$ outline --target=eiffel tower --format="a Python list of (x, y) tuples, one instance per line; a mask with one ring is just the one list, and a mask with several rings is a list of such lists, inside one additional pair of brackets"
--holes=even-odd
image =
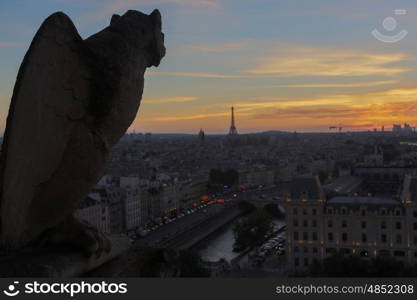
[(238, 133), (235, 125), (234, 112), (234, 108), (232, 105), (231, 110), (231, 124), (229, 132), (229, 135), (233, 136), (238, 135)]

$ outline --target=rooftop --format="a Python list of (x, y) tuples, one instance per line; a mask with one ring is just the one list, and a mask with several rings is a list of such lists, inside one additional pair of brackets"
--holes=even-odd
[(324, 186), (324, 189), (332, 191), (338, 193), (345, 194), (350, 193), (356, 189), (363, 182), (362, 178), (353, 176), (343, 176), (345, 177), (340, 177), (336, 179), (332, 182)]
[(346, 205), (356, 205), (363, 206), (361, 205), (368, 206), (395, 206), (401, 204), (399, 201), (389, 198), (373, 197), (353, 196), (349, 197), (345, 196), (337, 196), (327, 201), (327, 204)]
[(299, 198), (304, 195), (308, 196), (308, 198), (312, 199), (316, 199), (320, 198), (320, 184), (317, 178), (309, 176), (310, 177), (302, 177), (293, 179), (291, 183), (289, 188), (290, 192), (292, 198)]

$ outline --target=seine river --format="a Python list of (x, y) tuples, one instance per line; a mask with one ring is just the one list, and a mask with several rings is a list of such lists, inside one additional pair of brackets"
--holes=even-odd
[[(213, 262), (223, 258), (229, 261), (236, 257), (239, 253), (233, 251), (234, 238), (233, 231), (233, 221), (222, 228), (222, 229), (216, 232), (198, 246), (199, 252), (203, 260)], [(275, 230), (283, 226), (286, 223), (282, 220), (274, 220)]]

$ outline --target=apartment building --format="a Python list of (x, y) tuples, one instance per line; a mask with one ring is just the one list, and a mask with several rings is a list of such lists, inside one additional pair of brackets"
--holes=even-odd
[(357, 255), (365, 259), (379, 256), (384, 257), (391, 257), (413, 265), (417, 264), (417, 177), (405, 176), (401, 198), (396, 199), (377, 197), (337, 196), (327, 200), (317, 177), (301, 178), (293, 180), (284, 204), (286, 209), (287, 235), (287, 259), (288, 269), (293, 272), (304, 271), (316, 260), (321, 260), (328, 256), (337, 253), (345, 255)]

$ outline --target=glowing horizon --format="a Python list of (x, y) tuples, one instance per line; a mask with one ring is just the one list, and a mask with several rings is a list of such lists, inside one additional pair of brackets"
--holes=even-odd
[[(226, 133), (230, 125), (230, 107), (235, 106), (237, 128), (239, 132), (254, 132), (274, 130), (306, 132), (329, 132), (329, 126), (343, 126), (345, 131), (372, 130), (383, 126), (390, 131), (393, 124), (417, 125), (417, 42), (414, 16), (417, 11), (417, 3), (410, 0), (393, 1), (354, 0), (347, 4), (326, 0), (311, 1), (307, 0), (286, 1), (214, 0), (165, 0), (73, 1), (49, 0), (38, 3), (26, 0), (17, 5), (15, 1), (1, 1), (0, 6), (1, 25), (0, 44), (2, 68), (0, 72), (0, 132), (3, 132), (11, 95), (18, 68), (37, 28), (48, 15), (59, 10), (66, 12), (73, 20), (83, 38), (107, 26), (112, 13), (123, 13), (128, 9), (137, 9), (149, 14), (155, 7), (161, 10), (163, 18), (163, 29), (166, 39), (167, 55), (158, 68), (147, 69), (145, 89), (138, 116), (128, 132), (157, 132), (196, 133), (201, 127), (208, 133)], [(392, 44), (379, 42), (370, 33), (375, 28), (383, 32), (382, 19), (393, 16), (398, 20), (398, 29), (406, 29), (410, 32), (404, 40)], [(398, 8), (407, 9), (407, 15), (395, 16), (393, 11)]]

